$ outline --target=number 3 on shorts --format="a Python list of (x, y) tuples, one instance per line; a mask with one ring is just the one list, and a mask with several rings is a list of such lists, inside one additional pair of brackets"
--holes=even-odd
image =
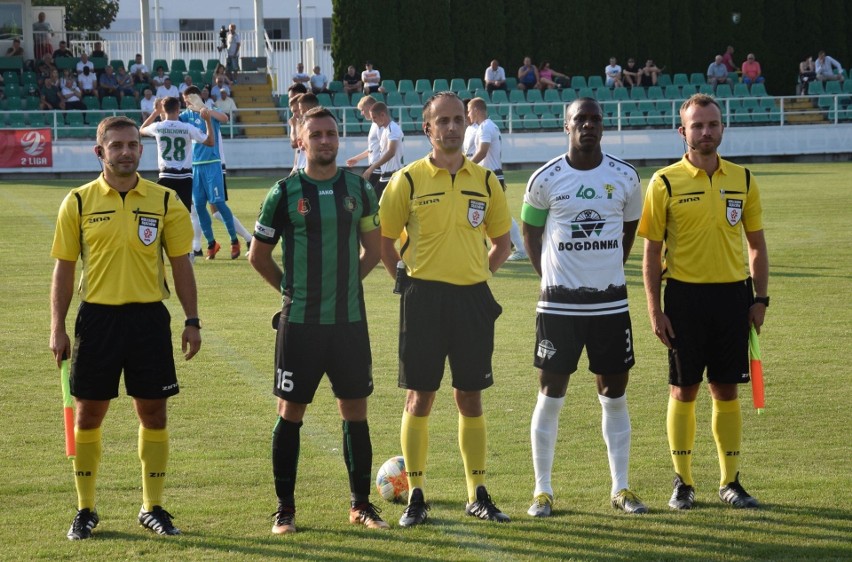
[(629, 328), (625, 329), (626, 339), (626, 352), (628, 353), (632, 352), (632, 346), (631, 329)]
[(279, 390), (283, 392), (287, 393), (292, 391), (294, 386), (293, 380), (291, 378), (293, 373), (289, 371), (283, 371), (280, 369), (278, 369), (276, 375), (276, 383)]

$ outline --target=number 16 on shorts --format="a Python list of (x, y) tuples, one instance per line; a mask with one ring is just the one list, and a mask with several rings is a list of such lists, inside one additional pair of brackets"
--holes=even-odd
[(281, 370), (279, 367), (276, 371), (276, 388), (281, 392), (288, 393), (292, 391), (294, 386), (293, 379), (292, 381), (293, 372)]

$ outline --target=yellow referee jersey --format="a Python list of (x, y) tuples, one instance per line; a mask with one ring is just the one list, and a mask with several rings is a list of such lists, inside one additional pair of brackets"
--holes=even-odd
[(406, 264), (409, 276), (417, 279), (439, 281), (459, 285), (470, 285), (489, 280), (491, 274), (488, 265), (486, 238), (497, 238), (510, 230), (511, 219), (503, 189), (493, 173), (467, 159), (454, 177), (446, 169), (435, 167), (427, 156), (403, 168), (394, 175), (382, 195), (379, 213), (383, 237), (401, 239), (401, 255)]
[(742, 233), (762, 230), (762, 211), (757, 183), (749, 170), (720, 158), (719, 167), (711, 178), (703, 170), (692, 165), (685, 156), (682, 160), (658, 171), (652, 178), (645, 195), (644, 206), (637, 233), (646, 239), (665, 242), (663, 277), (691, 283), (723, 283), (741, 281), (747, 277)]
[(165, 278), (163, 252), (170, 257), (188, 254), (191, 250), (193, 231), (188, 212), (172, 190), (139, 177), (137, 185), (124, 198), (107, 184), (101, 175), (97, 180), (71, 191), (62, 203), (59, 211), (51, 256), (58, 259), (76, 262), (80, 257), (83, 264), (79, 290), (81, 298), (86, 302), (110, 305), (157, 302), (170, 297)]

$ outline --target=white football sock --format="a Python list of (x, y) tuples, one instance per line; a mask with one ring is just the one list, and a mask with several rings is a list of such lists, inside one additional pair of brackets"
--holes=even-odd
[(553, 462), (558, 431), (559, 415), (566, 397), (556, 398), (548, 397), (540, 392), (532, 415), (531, 431), (532, 454), (535, 476), (535, 487), (534, 496), (544, 492), (553, 496), (553, 491), (551, 482)]
[(523, 253), (526, 253), (522, 235), (518, 225), (514, 218), (512, 218), (512, 223), (510, 229), (510, 236), (512, 244), (515, 246), (516, 251)]
[[(242, 224), (234, 214), (233, 218), (235, 231), (240, 236), (247, 242), (251, 241), (252, 235)], [(219, 220), (224, 223), (224, 220), (219, 211), (213, 214), (213, 217)]]
[(201, 251), (202, 247), (202, 232), (199, 220), (196, 209), (194, 203), (191, 207), (191, 220), (193, 228), (193, 240), (192, 247), (194, 252)]
[(602, 431), (604, 440), (607, 446), (612, 482), (611, 497), (619, 491), (628, 487), (628, 471), (631, 435), (631, 427), (625, 394), (618, 398), (608, 398), (601, 395), (597, 395), (602, 406)]

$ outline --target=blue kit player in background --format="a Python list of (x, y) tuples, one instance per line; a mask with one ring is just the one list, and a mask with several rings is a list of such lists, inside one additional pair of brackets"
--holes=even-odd
[[(210, 147), (193, 141), (193, 200), (203, 234), (208, 243), (206, 259), (214, 259), (221, 246), (215, 239), (212, 227), (212, 219), (207, 209), (207, 203), (214, 204), (222, 217), (231, 240), (231, 258), (236, 259), (241, 253), (240, 245), (235, 228), (233, 214), (225, 201), (224, 177), (222, 171), (219, 146), (220, 140), (220, 123), (226, 123), (230, 120), (227, 114), (211, 109), (210, 115), (213, 128), (212, 135), (215, 141), (214, 146)], [(180, 121), (193, 124), (203, 132), (210, 134), (200, 113), (192, 109), (187, 99), (191, 94), (200, 95), (200, 90), (194, 85), (185, 90), (183, 94), (187, 107), (180, 115)]]

